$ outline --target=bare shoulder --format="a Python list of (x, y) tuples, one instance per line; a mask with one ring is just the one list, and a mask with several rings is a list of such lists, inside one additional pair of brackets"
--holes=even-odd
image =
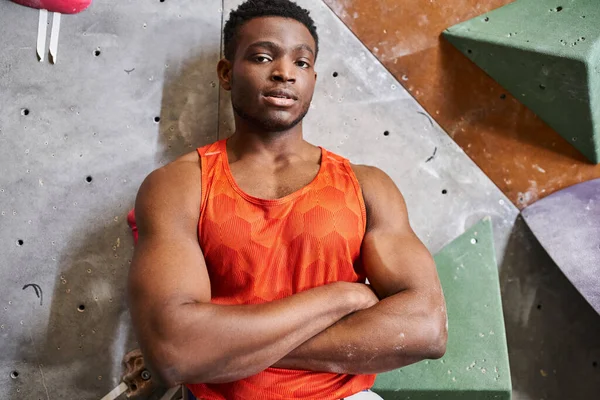
[(387, 220), (389, 216), (393, 214), (399, 220), (404, 220), (407, 216), (406, 205), (403, 196), (395, 183), (387, 173), (377, 167), (365, 165), (359, 165), (351, 164), (351, 168), (356, 176), (362, 191), (367, 213), (367, 221), (368, 229), (374, 225)]
[(384, 194), (388, 191), (396, 192), (400, 193), (396, 185), (389, 175), (382, 170), (376, 167), (367, 165), (350, 164), (353, 171), (356, 176), (365, 197), (365, 201), (368, 198), (374, 198)]
[(384, 181), (388, 180), (391, 181), (391, 179), (385, 172), (378, 168), (373, 166), (360, 164), (350, 164), (352, 169), (356, 176), (361, 186), (365, 184), (368, 185), (372, 183), (375, 184), (380, 184)]
[(182, 223), (187, 217), (198, 220), (201, 197), (201, 170), (198, 152), (190, 152), (159, 168), (150, 173), (143, 181), (138, 192), (135, 205), (136, 213), (136, 220), (141, 231), (146, 223), (184, 217)]

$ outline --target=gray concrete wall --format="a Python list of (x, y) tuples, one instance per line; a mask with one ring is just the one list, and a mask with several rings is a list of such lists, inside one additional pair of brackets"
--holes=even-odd
[[(220, 49), (221, 1), (95, 1), (86, 12), (72, 16), (63, 15), (57, 65), (37, 62), (35, 52), (38, 11), (0, 0), (0, 283), (0, 399), (98, 399), (119, 383), (122, 355), (135, 347), (124, 297), (125, 283), (133, 244), (125, 218), (133, 204), (139, 184), (149, 172), (201, 144), (216, 139), (218, 91), (214, 72)], [(43, 304), (32, 289), (21, 287), (32, 282), (43, 290)], [(20, 372), (17, 379), (10, 379), (11, 370)]]
[[(184, 153), (231, 133), (232, 125), (227, 93), (219, 91), (215, 69), (219, 57), (222, 17), (235, 3), (208, 0), (124, 1), (96, 0), (84, 14), (63, 17), (57, 65), (36, 62), (35, 47), (38, 12), (0, 0), (0, 303), (0, 399), (98, 399), (119, 383), (122, 355), (135, 347), (124, 298), (125, 280), (134, 245), (125, 220), (141, 182), (148, 173)], [(375, 164), (390, 173), (406, 197), (413, 227), (433, 253), (487, 214), (492, 217), (505, 297), (505, 312), (513, 366), (516, 394), (522, 399), (555, 398), (553, 394), (595, 389), (594, 378), (599, 376), (590, 359), (600, 353), (591, 340), (600, 333), (600, 326), (571, 289), (523, 226), (514, 223), (518, 211), (333, 14), (319, 0), (303, 0), (298, 3), (311, 9), (322, 39), (317, 89), (305, 126), (307, 139), (361, 163)], [(538, 303), (561, 304), (562, 298), (580, 306), (576, 315), (563, 308), (549, 312), (536, 309)], [(562, 371), (574, 382), (562, 383), (552, 370)], [(38, 298), (33, 287), (27, 284), (39, 285), (44, 299)], [(543, 392), (551, 379), (559, 389)], [(562, 334), (555, 327), (569, 325), (572, 331)], [(557, 343), (569, 343), (568, 349), (559, 349)]]

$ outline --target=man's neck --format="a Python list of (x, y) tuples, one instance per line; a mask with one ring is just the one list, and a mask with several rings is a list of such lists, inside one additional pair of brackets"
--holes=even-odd
[(229, 139), (227, 145), (228, 149), (238, 158), (242, 158), (246, 156), (256, 156), (268, 158), (275, 160), (287, 157), (291, 155), (297, 155), (308, 147), (303, 138), (302, 125), (302, 121), (290, 130), (281, 132), (270, 132), (260, 131), (236, 124), (236, 131)]

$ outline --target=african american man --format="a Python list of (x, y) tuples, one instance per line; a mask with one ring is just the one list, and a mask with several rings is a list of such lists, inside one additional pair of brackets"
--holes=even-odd
[(389, 176), (375, 167), (351, 164), (347, 159), (304, 141), (302, 121), (310, 106), (317, 78), (314, 66), (318, 55), (318, 35), (308, 12), (289, 0), (249, 0), (232, 13), (224, 29), (224, 57), (216, 66), (221, 87), (230, 92), (236, 128), (232, 137), (204, 146), (149, 174), (140, 187), (135, 204), (135, 222), (131, 221), (137, 240), (128, 280), (128, 299), (133, 325), (148, 367), (167, 386), (186, 384), (199, 400), (242, 400), (380, 398), (366, 391), (374, 384), (375, 374), (427, 359), (435, 359), (444, 355), (447, 337), (446, 308), (436, 268), (430, 253), (411, 229), (403, 196)]

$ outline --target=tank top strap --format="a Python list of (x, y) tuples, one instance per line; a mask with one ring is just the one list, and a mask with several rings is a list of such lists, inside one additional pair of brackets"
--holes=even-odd
[(196, 149), (200, 157), (201, 171), (201, 205), (200, 210), (201, 216), (203, 215), (209, 193), (215, 182), (219, 180), (223, 173), (222, 168), (222, 152), (225, 148), (224, 144), (226, 139), (224, 139)]
[(366, 208), (360, 184), (356, 175), (353, 170), (349, 159), (323, 149), (323, 159), (321, 162), (326, 164), (324, 170), (329, 171), (329, 173), (344, 175), (348, 181), (349, 180), (357, 199), (360, 207), (363, 230), (366, 230), (367, 221)]
[(323, 158), (322, 162), (332, 162), (336, 164), (340, 164), (349, 163), (349, 160), (337, 154), (330, 152), (323, 148)]
[(223, 139), (198, 148), (197, 147), (197, 152), (198, 152), (200, 156), (207, 156), (214, 155), (220, 153), (222, 146), (221, 147), (222, 142), (225, 142), (225, 139)]

